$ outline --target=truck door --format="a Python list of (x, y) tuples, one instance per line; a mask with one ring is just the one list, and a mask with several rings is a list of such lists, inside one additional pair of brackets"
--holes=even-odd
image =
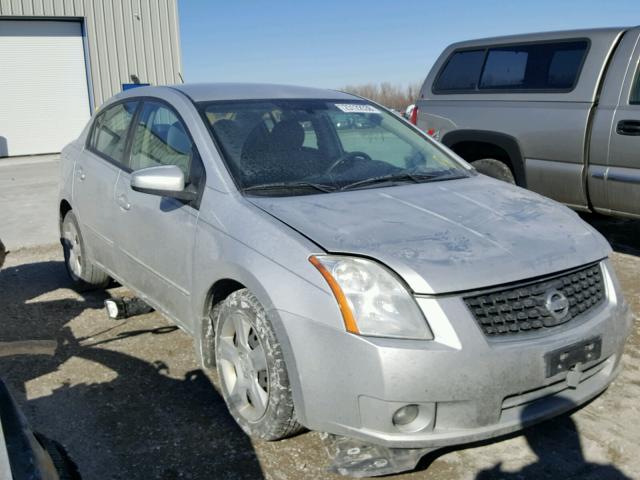
[(640, 53), (640, 45), (637, 44), (632, 57), (613, 118), (610, 137), (607, 167), (605, 175), (605, 188), (608, 201), (608, 206), (612, 213), (619, 213), (640, 216), (640, 67), (639, 63)]

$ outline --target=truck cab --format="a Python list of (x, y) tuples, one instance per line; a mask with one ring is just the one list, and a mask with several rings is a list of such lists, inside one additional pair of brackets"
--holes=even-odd
[(432, 68), (423, 85), (417, 103), (416, 123), (422, 130), (435, 137), (483, 173), (520, 185), (561, 202), (577, 210), (599, 212), (605, 214), (640, 217), (640, 83), (639, 79), (640, 27), (580, 30), (508, 36), (456, 43), (445, 49)]

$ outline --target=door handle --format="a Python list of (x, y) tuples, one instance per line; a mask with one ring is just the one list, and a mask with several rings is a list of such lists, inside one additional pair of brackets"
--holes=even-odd
[(620, 135), (633, 136), (640, 136), (640, 120), (622, 120), (618, 122), (616, 129), (616, 133)]
[(127, 196), (124, 194), (122, 194), (117, 197), (117, 202), (118, 204), (122, 209), (127, 211), (130, 210), (131, 206), (130, 201), (129, 203)]
[(82, 168), (78, 168), (78, 176), (81, 181), (82, 181), (86, 179), (86, 175), (83, 170)]

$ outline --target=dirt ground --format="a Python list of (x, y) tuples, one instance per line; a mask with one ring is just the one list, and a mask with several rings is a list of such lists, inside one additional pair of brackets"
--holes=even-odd
[[(317, 433), (311, 432), (278, 443), (251, 442), (233, 422), (216, 387), (216, 376), (198, 368), (191, 339), (155, 312), (121, 322), (108, 320), (101, 304), (107, 295), (127, 293), (122, 287), (82, 296), (70, 289), (58, 245), (12, 251), (0, 275), (0, 342), (32, 341), (28, 343), (0, 343), (0, 376), (5, 380), (34, 428), (66, 445), (85, 479), (315, 479), (336, 478), (326, 472), (327, 460)], [(543, 478), (600, 479), (640, 478), (640, 321), (630, 337), (623, 360), (625, 370), (605, 393), (577, 412), (498, 441), (437, 452), (423, 459), (416, 471), (388, 478), (415, 479), (509, 479)], [(640, 223), (587, 217), (615, 246), (614, 260), (626, 297), (636, 314), (640, 313)]]

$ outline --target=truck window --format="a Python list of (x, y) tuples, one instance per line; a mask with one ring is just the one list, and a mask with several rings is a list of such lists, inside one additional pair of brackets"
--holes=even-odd
[(433, 91), (462, 91), (475, 90), (484, 59), (485, 54), (484, 50), (457, 51), (451, 56), (437, 78)]
[(502, 91), (506, 92), (517, 91), (543, 92), (550, 91), (571, 91), (577, 82), (589, 45), (588, 40), (569, 40), (555, 42), (531, 43), (490, 47), (474, 50), (457, 51), (452, 54), (438, 76), (433, 89), (435, 93), (455, 92), (474, 93)]
[(481, 88), (506, 88), (522, 86), (525, 80), (525, 75), (528, 58), (528, 53), (521, 50), (511, 50), (496, 49), (489, 51), (482, 77), (480, 85)]
[(633, 86), (631, 92), (629, 103), (632, 104), (640, 104), (640, 64), (637, 69)]
[(489, 49), (479, 85), (479, 89), (534, 90), (542, 91), (551, 90), (563, 90), (572, 89), (576, 82), (588, 45), (586, 41), (573, 41), (571, 42), (518, 45)]

